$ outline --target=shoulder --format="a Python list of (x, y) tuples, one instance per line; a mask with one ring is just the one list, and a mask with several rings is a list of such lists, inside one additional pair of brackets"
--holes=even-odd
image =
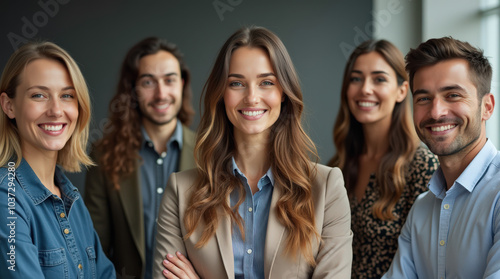
[(414, 162), (421, 163), (425, 163), (431, 161), (436, 161), (437, 163), (437, 156), (428, 149), (427, 147), (421, 145), (417, 147), (413, 160)]
[(183, 124), (182, 126), (183, 136), (183, 140), (184, 142), (193, 143), (193, 145), (195, 141), (195, 137), (196, 135), (194, 131), (193, 131), (189, 128)]
[(332, 167), (317, 163), (311, 163), (311, 166), (317, 170), (317, 177), (320, 179), (338, 178), (343, 179), (342, 173), (340, 169), (336, 167)]
[(416, 173), (421, 174), (423, 173), (427, 175), (432, 175), (439, 165), (438, 157), (434, 154), (427, 148), (423, 146), (419, 146), (416, 151), (411, 163), (410, 164), (410, 173)]
[(342, 173), (340, 169), (336, 167), (332, 167), (326, 166), (321, 164), (311, 163), (311, 167), (316, 173), (314, 177), (313, 184), (313, 188), (317, 190), (321, 189), (322, 191), (326, 191), (326, 194), (330, 193), (331, 194), (341, 194), (345, 192), (344, 181)]
[(198, 175), (198, 172), (196, 168), (192, 168), (194, 169), (184, 170), (186, 171), (175, 172), (171, 174), (169, 180), (168, 185), (171, 185), (168, 187), (172, 187), (176, 189), (179, 188), (187, 189), (194, 184), (195, 181)]

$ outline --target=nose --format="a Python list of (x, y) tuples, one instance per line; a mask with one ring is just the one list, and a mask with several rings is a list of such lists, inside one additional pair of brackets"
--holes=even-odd
[(260, 102), (260, 97), (256, 89), (255, 90), (255, 86), (251, 85), (253, 86), (249, 86), (246, 91), (246, 95), (244, 99), (244, 102), (247, 104), (251, 105), (256, 104)]
[(432, 102), (432, 106), (431, 108), (430, 115), (432, 118), (437, 120), (443, 116), (447, 115), (448, 111), (448, 110), (447, 106), (445, 102), (439, 98), (434, 98)]
[(371, 81), (369, 79), (365, 79), (363, 82), (362, 87), (361, 89), (363, 94), (373, 94), (373, 87)]
[(60, 100), (57, 98), (52, 98), (48, 103), (47, 115), (51, 117), (60, 117), (63, 115), (62, 110), (63, 112), (62, 107), (61, 100)]
[(169, 91), (169, 86), (166, 85), (164, 81), (161, 81), (157, 83), (155, 95), (156, 99), (161, 100), (166, 99)]

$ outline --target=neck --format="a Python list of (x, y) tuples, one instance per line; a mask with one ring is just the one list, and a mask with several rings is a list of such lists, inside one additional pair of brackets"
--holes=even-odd
[(40, 150), (35, 149), (25, 145), (22, 145), (22, 151), (23, 157), (34, 171), (38, 178), (44, 186), (54, 194), (60, 195), (59, 188), (55, 184), (54, 179), (58, 153), (57, 151), (50, 151), (40, 152)]
[(267, 135), (244, 136), (240, 137), (235, 134), (236, 148), (235, 160), (238, 167), (245, 175), (249, 179), (260, 179), (268, 170), (270, 166), (269, 153), (270, 150), (269, 145), (269, 136)]
[(479, 137), (479, 139), (474, 142), (467, 148), (455, 154), (446, 156), (438, 156), (441, 168), (446, 181), (448, 191), (452, 186), (456, 180), (467, 167), (484, 146), (487, 140), (484, 134)]
[(155, 150), (159, 153), (165, 152), (167, 143), (170, 139), (174, 132), (177, 124), (177, 118), (175, 118), (168, 123), (163, 125), (159, 125), (152, 123), (146, 119), (143, 119), (143, 125), (147, 133), (154, 145)]
[(363, 125), (363, 130), (365, 142), (365, 149), (363, 153), (366, 157), (373, 158), (380, 158), (387, 153), (387, 151), (389, 148), (388, 135), (389, 137), (390, 121), (388, 124), (382, 125), (382, 123), (373, 124), (369, 125)]

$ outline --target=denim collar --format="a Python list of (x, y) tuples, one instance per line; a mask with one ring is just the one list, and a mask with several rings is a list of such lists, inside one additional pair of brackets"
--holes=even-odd
[[(23, 157), (19, 166), (16, 171), (16, 177), (20, 184), (20, 185), (30, 198), (36, 206), (41, 203), (53, 195), (41, 182), (30, 166)], [(74, 186), (72, 184), (63, 173), (63, 172), (59, 166), (56, 166), (55, 173), (55, 184), (60, 188), (61, 194), (63, 198), (67, 198), (71, 205), (72, 203), (78, 199), (79, 199), (80, 195), (78, 189)]]

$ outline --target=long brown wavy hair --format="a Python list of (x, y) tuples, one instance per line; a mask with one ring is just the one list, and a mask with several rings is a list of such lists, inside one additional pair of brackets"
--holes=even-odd
[[(350, 82), (350, 78), (356, 59), (361, 55), (375, 51), (381, 55), (384, 59), (395, 71), (398, 85), (402, 86), (403, 82), (408, 80), (402, 53), (391, 43), (385, 40), (369, 40), (359, 45), (350, 56), (345, 67), (341, 92), (341, 103), (334, 127), (333, 132), (334, 143), (336, 148), (336, 153), (327, 165), (338, 167), (342, 170), (347, 191), (351, 195), (357, 182), (357, 178), (359, 170), (358, 161), (365, 147), (365, 138), (361, 123), (358, 122), (352, 114), (348, 106), (347, 93)], [(402, 102), (396, 103), (392, 114), (391, 127), (388, 135), (389, 148), (387, 153), (383, 156), (376, 172), (376, 181), (380, 196), (373, 206), (373, 213), (375, 217), (384, 220), (391, 220), (395, 218), (392, 212), (406, 185), (406, 176), (409, 165), (414, 155), (419, 143), (412, 120), (409, 98), (407, 95)]]
[[(317, 170), (310, 161), (312, 155), (318, 161), (316, 148), (301, 126), (301, 116), (303, 109), (302, 93), (297, 75), (286, 48), (278, 37), (270, 31), (261, 27), (247, 27), (237, 31), (226, 41), (220, 51), (203, 90), (204, 104), (204, 112), (199, 125), (195, 148), (195, 158), (198, 169), (198, 175), (193, 187), (193, 193), (189, 201), (184, 220), (187, 231), (186, 239), (194, 232), (198, 225), (203, 224), (204, 231), (196, 247), (202, 247), (214, 234), (220, 219), (229, 214), (232, 221), (243, 232), (243, 221), (237, 210), (244, 199), (245, 190), (240, 180), (234, 176), (231, 167), (231, 159), (235, 152), (235, 140), (233, 134), (233, 126), (227, 117), (223, 97), (227, 84), (229, 66), (232, 53), (239, 47), (252, 47), (264, 49), (269, 56), (273, 69), (284, 92), (284, 97), (279, 118), (272, 126), (269, 140), (271, 168), (277, 186), (281, 191), (276, 210), (279, 220), (285, 227), (288, 233), (285, 253), (293, 258), (300, 251), (307, 261), (314, 266), (315, 262), (312, 252), (312, 242), (314, 238), (319, 241), (320, 237), (315, 227), (314, 205), (312, 199), (312, 182)], [(232, 191), (240, 192), (239, 201), (232, 209), (227, 202)]]
[(181, 77), (184, 82), (183, 87), (181, 108), (177, 117), (183, 124), (190, 125), (194, 114), (194, 110), (191, 103), (192, 94), (190, 84), (190, 73), (186, 65), (183, 60), (183, 56), (175, 45), (166, 41), (166, 40), (154, 37), (149, 37), (139, 42), (129, 50), (122, 64), (116, 93), (112, 99), (109, 106), (109, 120), (104, 129), (105, 133), (103, 137), (96, 145), (101, 154), (100, 161), (100, 165), (113, 184), (115, 189), (119, 189), (119, 179), (133, 172), (136, 167), (136, 160), (140, 158), (139, 153), (140, 146), (142, 139), (141, 128), (141, 121), (142, 117), (138, 103), (138, 97), (135, 89), (138, 72), (139, 60), (145, 56), (155, 54), (160, 51), (167, 51), (176, 57), (180, 65)]

